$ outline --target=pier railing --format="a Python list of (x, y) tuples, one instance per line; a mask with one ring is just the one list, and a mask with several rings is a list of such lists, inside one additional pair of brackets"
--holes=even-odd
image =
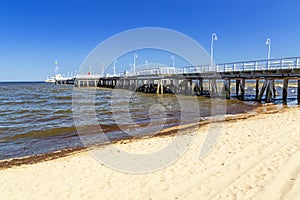
[(293, 57), (291, 58), (287, 58), (273, 59), (267, 60), (249, 61), (239, 62), (229, 63), (219, 64), (211, 66), (207, 65), (201, 66), (187, 67), (179, 68), (176, 72), (180, 74), (191, 73), (198, 73), (219, 72), (234, 72), (255, 71), (265, 71), (272, 70), (293, 69), (299, 69), (300, 67), (300, 57)]
[(171, 67), (154, 67), (150, 69), (142, 69), (135, 71), (130, 71), (126, 73), (111, 74), (97, 75), (77, 75), (76, 78), (85, 79), (93, 79), (119, 77), (130, 77), (145, 76), (168, 75), (190, 74), (217, 73), (230, 72), (265, 71), (277, 70), (290, 69), (300, 69), (300, 57), (288, 57), (290, 58), (285, 58), (265, 60), (250, 61), (238, 62), (219, 64), (211, 66), (209, 65), (193, 66), (181, 67), (177, 68)]

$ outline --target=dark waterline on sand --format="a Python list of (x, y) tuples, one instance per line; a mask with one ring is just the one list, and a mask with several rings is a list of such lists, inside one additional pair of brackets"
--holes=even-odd
[[(73, 86), (68, 86), (54, 85), (42, 83), (19, 83), (15, 82), (9, 83), (0, 82), (0, 160), (46, 153), (69, 148), (76, 148), (84, 146), (75, 127), (72, 109), (72, 102)], [(135, 93), (130, 97), (129, 112), (134, 124), (122, 124), (123, 128), (130, 130), (149, 125), (150, 121), (149, 114), (149, 110), (153, 104), (159, 104), (164, 107), (166, 124), (164, 127), (179, 125), (181, 114), (178, 102), (174, 95), (167, 94), (162, 96), (151, 94)], [(108, 134), (110, 139), (117, 140), (121, 138), (125, 138), (129, 135), (124, 134), (116, 124), (114, 117), (121, 118), (126, 117), (128, 113), (121, 112), (114, 112), (115, 117), (112, 115), (111, 104), (111, 90), (101, 90), (97, 89), (95, 95), (95, 105), (98, 121), (104, 133), (98, 133), (92, 124), (86, 130), (86, 136), (96, 144), (99, 134)], [(231, 100), (226, 102), (226, 114), (235, 114), (248, 112), (260, 105), (251, 101), (245, 101)], [(197, 97), (201, 111), (201, 117), (209, 117), (211, 114), (209, 106), (211, 99), (203, 97)], [(248, 94), (247, 99), (253, 98), (253, 89), (249, 86), (246, 92)], [(120, 99), (117, 105), (121, 111), (127, 104)], [(295, 95), (291, 89), (291, 103), (295, 103)], [(157, 122), (161, 121), (161, 115), (157, 115)], [(186, 96), (187, 106), (190, 98)], [(153, 120), (155, 121), (155, 114), (152, 113)]]

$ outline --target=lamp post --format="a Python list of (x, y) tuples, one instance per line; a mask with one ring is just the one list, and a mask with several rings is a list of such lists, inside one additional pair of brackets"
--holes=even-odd
[(148, 72), (148, 68), (149, 64), (147, 59), (145, 62), (147, 68), (146, 68)]
[(118, 61), (119, 60), (114, 60), (113, 71), (115, 77), (116, 71), (116, 64)]
[(171, 57), (172, 63), (172, 67), (175, 68), (175, 56), (173, 54)]
[[(148, 76), (150, 74), (148, 70), (149, 68), (149, 64), (148, 60), (145, 60), (147, 72)], [(148, 85), (150, 82), (149, 77), (147, 83)]]
[(270, 60), (271, 46), (271, 39), (269, 38), (268, 37), (265, 44), (268, 46), (268, 60), (267, 69), (268, 69), (270, 64)]
[(211, 54), (210, 52), (211, 56), (211, 59), (210, 66), (214, 65), (213, 64), (213, 49), (214, 41), (216, 41), (218, 39), (216, 33), (212, 33), (211, 44)]
[(106, 63), (102, 62), (102, 76), (104, 76), (104, 70), (105, 64)]
[(135, 73), (136, 62), (136, 58), (138, 58), (138, 55), (136, 54), (134, 54), (133, 66), (133, 70)]
[(133, 69), (133, 64), (131, 63), (129, 65), (131, 73)]
[(55, 76), (59, 73), (58, 72), (59, 68), (58, 61), (56, 61), (53, 63), (57, 66), (54, 68)]

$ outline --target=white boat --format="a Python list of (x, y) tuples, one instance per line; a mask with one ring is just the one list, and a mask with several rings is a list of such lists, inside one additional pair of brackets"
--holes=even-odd
[(55, 83), (55, 81), (54, 77), (49, 78), (47, 77), (48, 78), (44, 81), (47, 83)]
[(44, 81), (47, 83), (56, 83), (57, 80), (64, 80), (64, 77), (60, 74), (56, 74), (56, 75), (50, 78), (48, 78)]
[(48, 78), (44, 81), (47, 83), (56, 83), (57, 80), (61, 80), (64, 79), (61, 74), (58, 74), (59, 67), (58, 66), (58, 61), (56, 61), (53, 63), (57, 66), (54, 68), (54, 72), (55, 76), (53, 76), (50, 78), (46, 77)]

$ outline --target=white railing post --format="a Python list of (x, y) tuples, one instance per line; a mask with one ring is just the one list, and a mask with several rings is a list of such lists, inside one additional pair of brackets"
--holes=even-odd
[(299, 58), (297, 57), (296, 59), (295, 68), (298, 68), (298, 63), (299, 65), (298, 61), (299, 63)]

